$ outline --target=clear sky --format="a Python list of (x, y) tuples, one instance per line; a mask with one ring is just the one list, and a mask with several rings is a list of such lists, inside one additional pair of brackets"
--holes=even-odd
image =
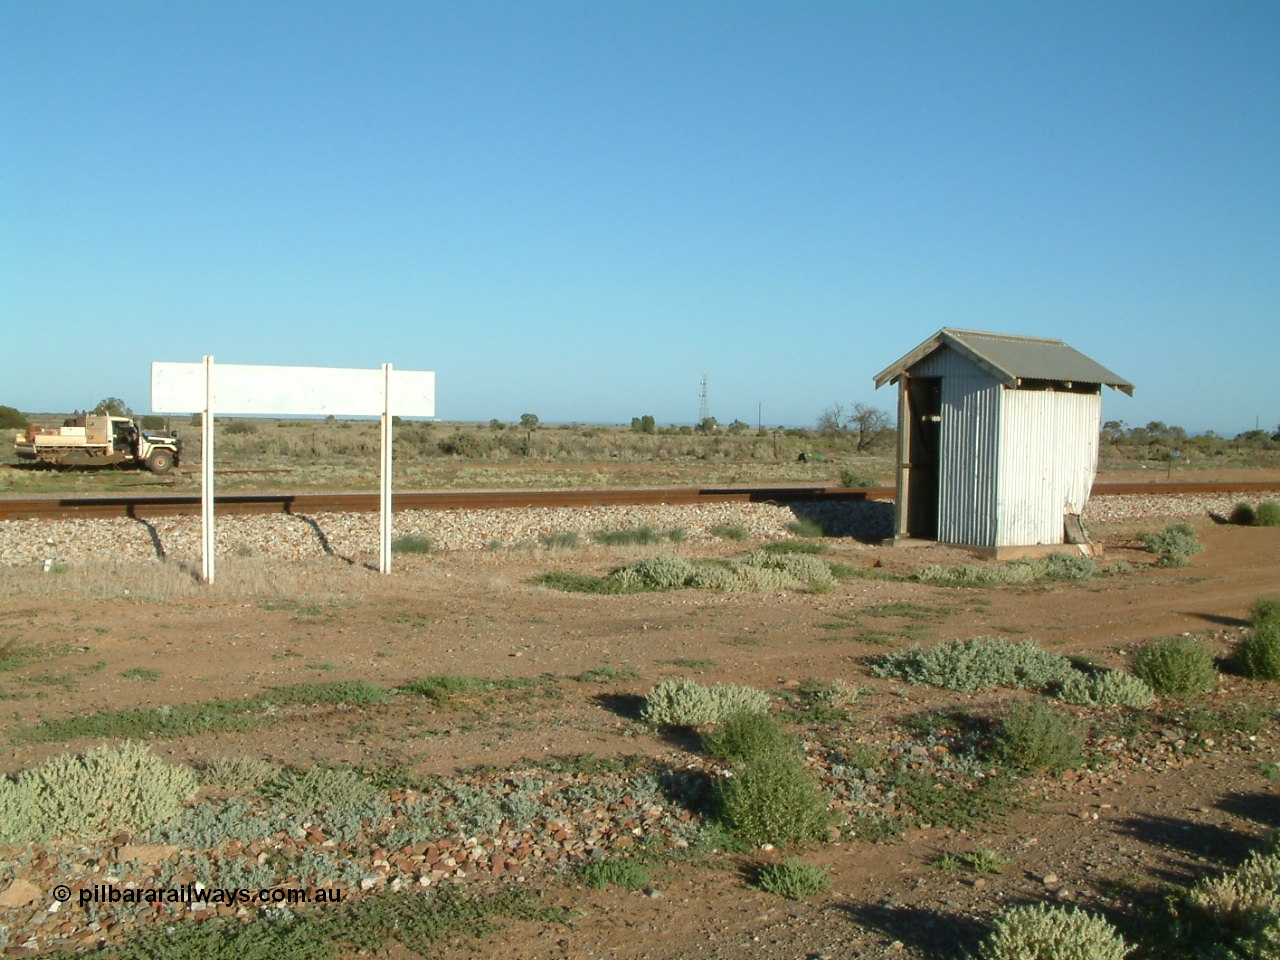
[(436, 370), (440, 419), (619, 422), (650, 413), (662, 424), (697, 420), (701, 377), (708, 377), (710, 413), (722, 421), (810, 426), (832, 401), (896, 408), (893, 389), (873, 390), (872, 376), (944, 325), (1063, 339), (1137, 385), (1133, 399), (1107, 390), (1103, 417), (1141, 425), (1152, 419), (1228, 434), (1280, 422), (1280, 3), (1268, 0), (870, 2), (866, 0), (297, 0), (0, 0), (0, 402), (28, 411), (70, 410), (112, 395), (147, 413), (151, 361), (197, 361)]

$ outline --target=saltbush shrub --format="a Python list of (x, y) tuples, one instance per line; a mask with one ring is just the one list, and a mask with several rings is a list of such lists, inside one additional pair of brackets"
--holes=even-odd
[(652, 590), (656, 591), (680, 589), (693, 584), (697, 571), (695, 565), (673, 554), (663, 554), (644, 559), (617, 571), (613, 577), (625, 590)]
[(1176, 637), (1159, 640), (1135, 652), (1131, 659), (1133, 673), (1148, 684), (1158, 696), (1181, 696), (1213, 690), (1217, 682), (1218, 674), (1212, 654), (1198, 641), (1190, 637)]
[(917, 647), (885, 656), (872, 666), (872, 673), (882, 677), (899, 677), (915, 684), (927, 684), (955, 690), (969, 691), (1000, 687), (1041, 689), (1052, 684), (1062, 684), (1076, 672), (1065, 657), (1043, 651), (1032, 639), (1014, 644), (996, 636), (942, 642), (927, 650)]
[(1171, 567), (1186, 566), (1189, 556), (1202, 552), (1203, 548), (1192, 527), (1185, 523), (1176, 523), (1166, 527), (1163, 531), (1139, 534), (1138, 538), (1146, 547), (1148, 552), (1158, 555), (1158, 565)]
[(1154, 692), (1146, 682), (1131, 674), (1116, 669), (1089, 674), (1077, 671), (1060, 686), (1059, 697), (1069, 703), (1086, 706), (1118, 705), (1133, 708), (1144, 708), (1154, 700)]
[(1015, 560), (1004, 564), (984, 565), (969, 563), (951, 567), (934, 564), (922, 568), (916, 575), (916, 579), (924, 582), (948, 586), (974, 587), (1027, 584), (1049, 581), (1088, 580), (1097, 575), (1101, 570), (1094, 560), (1079, 554), (1056, 553), (1043, 557)]
[(1259, 526), (1273, 527), (1274, 526), (1280, 526), (1280, 502), (1274, 501), (1268, 501), (1260, 504), (1257, 510), (1255, 523)]
[(661, 681), (647, 693), (641, 719), (650, 724), (672, 726), (696, 726), (723, 722), (729, 717), (744, 713), (764, 713), (768, 710), (769, 696), (756, 688), (722, 683), (706, 686), (684, 678)]
[(15, 843), (44, 840), (52, 837), (87, 838), (119, 831), (145, 832), (168, 820), (195, 791), (199, 783), (191, 768), (166, 764), (144, 744), (129, 741), (117, 746), (104, 745), (79, 756), (68, 754), (57, 756), (13, 779), (0, 778), (0, 842)]
[(1105, 919), (1088, 914), (1076, 908), (1049, 907), (1041, 905), (1012, 907), (997, 918), (978, 955), (979, 960), (1122, 960), (1132, 950)]
[(743, 561), (744, 566), (757, 568), (763, 570), (776, 570), (781, 571), (793, 579), (807, 584), (812, 588), (830, 588), (835, 582), (829, 565), (817, 556), (808, 553), (782, 552), (761, 549), (751, 552)]
[(993, 734), (992, 755), (997, 762), (1020, 771), (1054, 773), (1077, 766), (1083, 758), (1083, 737), (1074, 718), (1055, 710), (1041, 700), (1013, 705), (998, 722)]
[(255, 793), (277, 773), (276, 769), (264, 761), (250, 757), (230, 757), (213, 759), (198, 773), (202, 783), (239, 793)]
[(1176, 932), (1182, 944), (1194, 949), (1203, 944), (1199, 956), (1219, 958), (1223, 960), (1269, 960), (1280, 955), (1280, 855), (1273, 849), (1255, 850), (1245, 862), (1234, 870), (1220, 876), (1203, 880), (1184, 892), (1176, 910)]

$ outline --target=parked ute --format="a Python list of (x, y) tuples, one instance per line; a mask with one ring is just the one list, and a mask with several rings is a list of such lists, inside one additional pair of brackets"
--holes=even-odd
[(140, 429), (132, 418), (96, 414), (82, 415), (67, 421), (59, 428), (30, 427), (15, 436), (15, 453), (20, 459), (38, 461), (61, 466), (101, 466), (118, 464), (142, 466), (156, 474), (166, 474), (180, 462), (182, 442), (178, 437)]

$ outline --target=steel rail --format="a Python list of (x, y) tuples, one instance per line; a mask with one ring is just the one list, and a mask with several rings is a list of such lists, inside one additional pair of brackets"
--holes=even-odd
[[(741, 502), (838, 502), (893, 499), (897, 491), (891, 487), (861, 488), (818, 487), (586, 489), (555, 491), (450, 491), (394, 493), (392, 510), (517, 509), (521, 508)], [(139, 518), (200, 514), (199, 495), (115, 495), (95, 497), (0, 499), (0, 520), (91, 518)], [(319, 493), (315, 494), (236, 494), (216, 496), (214, 505), (220, 514), (314, 514), (377, 511), (380, 496), (375, 493)], [(1280, 491), (1280, 481), (1103, 483), (1094, 485), (1092, 496), (1171, 495), (1214, 493), (1262, 493)]]

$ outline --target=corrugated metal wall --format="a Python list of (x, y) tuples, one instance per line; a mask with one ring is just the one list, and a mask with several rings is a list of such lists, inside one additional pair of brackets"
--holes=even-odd
[(999, 518), (994, 546), (1052, 544), (1063, 543), (1063, 514), (1083, 512), (1096, 471), (1101, 410), (1101, 392), (1092, 394), (1016, 389), (1004, 391), (999, 419), (1001, 450), (996, 511)]
[(1083, 512), (1096, 474), (1101, 413), (1101, 387), (1095, 393), (1005, 388), (995, 377), (951, 349), (943, 347), (912, 367), (909, 376), (942, 378), (942, 417), (938, 456), (938, 541), (975, 546), (1022, 546), (1063, 543), (1063, 515)]
[(912, 376), (942, 378), (942, 417), (939, 459), (938, 541), (983, 546), (996, 546), (999, 465), (1001, 385), (994, 377), (950, 349), (942, 349), (924, 359), (911, 370)]

